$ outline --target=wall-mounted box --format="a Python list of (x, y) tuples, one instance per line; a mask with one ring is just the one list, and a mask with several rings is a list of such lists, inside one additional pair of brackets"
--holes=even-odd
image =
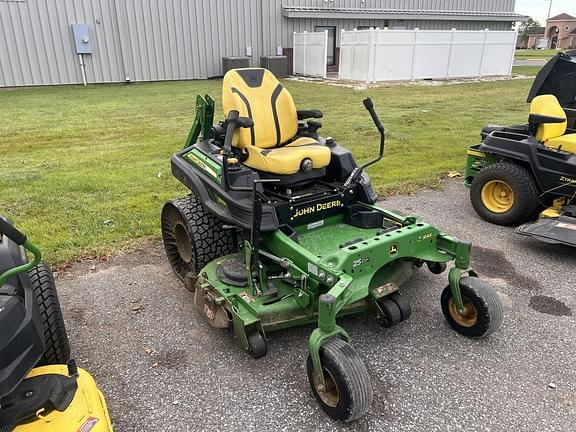
[(89, 29), (87, 24), (77, 23), (79, 24), (72, 24), (72, 30), (77, 54), (92, 54), (92, 52), (89, 34)]

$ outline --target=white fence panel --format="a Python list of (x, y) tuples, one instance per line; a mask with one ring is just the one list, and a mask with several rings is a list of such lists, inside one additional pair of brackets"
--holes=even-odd
[(376, 45), (374, 63), (374, 74), (369, 80), (376, 81), (399, 80), (407, 80), (412, 79), (412, 75), (416, 33), (412, 31), (406, 31), (400, 30), (392, 32), (375, 32), (376, 36)]
[(497, 31), (492, 32), (486, 32), (485, 51), (481, 67), (481, 76), (494, 75), (507, 75), (511, 73), (514, 57), (517, 36), (515, 32)]
[(504, 75), (511, 74), (517, 33), (513, 31), (452, 31), (388, 30), (370, 29), (366, 30), (341, 31), (339, 79), (359, 80), (371, 82), (376, 81), (463, 78)]
[(298, 75), (324, 77), (325, 79), (327, 72), (327, 53), (328, 31), (322, 32), (312, 32), (294, 33), (293, 40), (293, 74)]

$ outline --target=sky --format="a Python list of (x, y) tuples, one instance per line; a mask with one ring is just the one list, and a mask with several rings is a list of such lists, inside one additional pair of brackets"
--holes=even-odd
[[(542, 26), (544, 26), (548, 14), (548, 10), (550, 6), (550, 0), (516, 0), (516, 5), (515, 12), (530, 16), (539, 21)], [(552, 0), (551, 18), (552, 17), (561, 13), (567, 13), (573, 16), (576, 16), (576, 0)]]

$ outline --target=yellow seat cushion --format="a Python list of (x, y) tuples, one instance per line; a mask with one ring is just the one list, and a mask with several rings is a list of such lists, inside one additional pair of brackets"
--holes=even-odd
[(532, 101), (530, 108), (530, 114), (540, 115), (560, 118), (564, 118), (564, 122), (558, 123), (543, 123), (538, 126), (536, 137), (538, 141), (545, 142), (550, 139), (560, 137), (565, 133), (567, 126), (566, 115), (562, 107), (555, 96), (550, 94), (546, 94), (535, 97)]
[(296, 139), (292, 142), (284, 146), (274, 148), (264, 149), (254, 146), (250, 146), (244, 147), (244, 151), (247, 151), (248, 157), (244, 164), (249, 167), (261, 171), (282, 175), (290, 175), (299, 172), (301, 167), (302, 161), (307, 158), (311, 160), (313, 169), (318, 169), (326, 167), (330, 161), (331, 153), (329, 148), (323, 145), (319, 144), (311, 138), (302, 137)]
[(265, 172), (286, 175), (294, 174), (300, 171), (302, 162), (306, 158), (311, 159), (314, 170), (326, 167), (330, 161), (331, 153), (329, 148), (308, 137), (295, 137), (298, 131), (298, 120), (296, 107), (290, 94), (269, 70), (259, 68), (229, 70), (224, 77), (222, 102), (225, 115), (232, 110), (238, 111), (240, 116), (251, 118), (254, 123), (252, 127), (236, 129), (232, 143), (233, 146), (242, 149), (249, 157), (243, 162), (248, 167)]
[(545, 146), (558, 149), (559, 148), (564, 151), (574, 153), (576, 153), (576, 134), (568, 134), (555, 138), (551, 138), (544, 142)]

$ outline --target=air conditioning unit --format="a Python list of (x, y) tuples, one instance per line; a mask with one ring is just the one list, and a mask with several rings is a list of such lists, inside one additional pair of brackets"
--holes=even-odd
[(242, 57), (222, 57), (223, 74), (226, 74), (229, 70), (239, 68), (246, 68), (250, 67), (250, 58), (242, 56)]
[(269, 70), (278, 78), (282, 78), (288, 76), (288, 61), (286, 56), (262, 56), (260, 59), (260, 66)]

